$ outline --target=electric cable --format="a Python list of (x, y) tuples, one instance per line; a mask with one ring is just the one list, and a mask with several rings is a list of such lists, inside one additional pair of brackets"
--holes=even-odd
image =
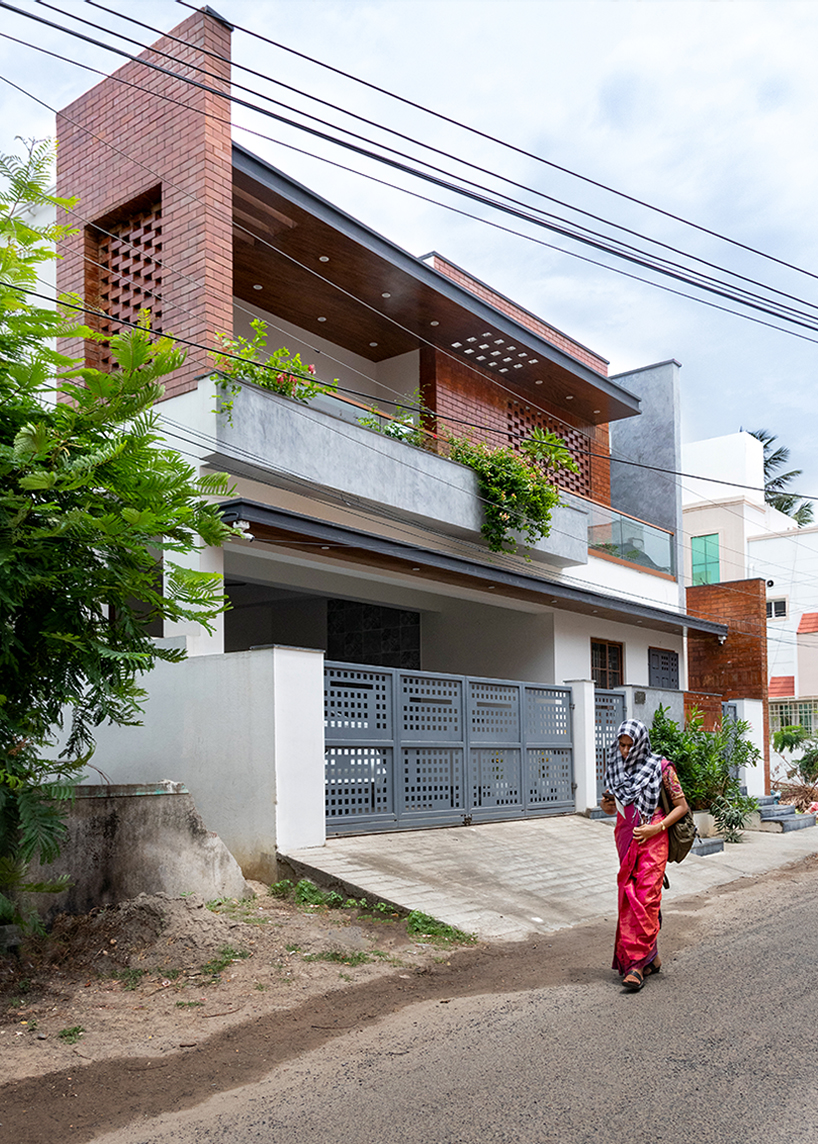
[(626, 261), (723, 298), (727, 298), (741, 305), (791, 323), (801, 328), (818, 329), (812, 321), (802, 321), (782, 311), (780, 304), (770, 302), (766, 305), (737, 295), (735, 290), (722, 289), (693, 277), (689, 273), (679, 273), (658, 262), (630, 254), (620, 245), (615, 247), (549, 222), (526, 211), (434, 176), (412, 168), (401, 162), (308, 126), (191, 78), (171, 71), (144, 58), (136, 57), (125, 51), (20, 9), (4, 0), (0, 0), (1, 7), (92, 44), (186, 84), (229, 101), (359, 155), (377, 161), (401, 172), (510, 215)]
[[(268, 75), (240, 64), (207, 48), (199, 47), (199, 51), (208, 56), (235, 69), (245, 71), (252, 75), (309, 99), (342, 114), (349, 116), (376, 129), (381, 130), (429, 151), (537, 196), (631, 235), (731, 276), (773, 292), (814, 309), (818, 309), (818, 305), (729, 269), (627, 227), (556, 198), (527, 185), (474, 163), (391, 128), (384, 124), (367, 118), (331, 102), (311, 94)], [(125, 40), (142, 48), (164, 56), (175, 63), (182, 64), (181, 60), (154, 46), (145, 44), (110, 28), (103, 28), (99, 25), (67, 12), (43, 0), (34, 0), (40, 5)], [(85, 3), (149, 30), (163, 38), (168, 39), (182, 46), (191, 46), (183, 40), (125, 14), (119, 13), (93, 0), (85, 0)], [(321, 123), (328, 125), (327, 121), (319, 119), (302, 110), (267, 96), (255, 89), (246, 87), (231, 80), (231, 86), (288, 109), (310, 117)], [(193, 63), (185, 63), (185, 66), (191, 67), (207, 76), (221, 78)], [(439, 167), (432, 167), (423, 160), (416, 157), (408, 156), (401, 152), (392, 152), (422, 163), (431, 169), (441, 171)], [(560, 218), (547, 212), (542, 212), (547, 217), (553, 217), (567, 224), (569, 220)], [(599, 237), (608, 237), (582, 226), (589, 234)], [(519, 201), (503, 194), (511, 202), (537, 209)], [(333, 128), (353, 134), (341, 126), (332, 124)], [(628, 245), (629, 249), (636, 251), (635, 247)], [(460, 177), (449, 172), (450, 177)], [(358, 135), (353, 136), (360, 139), (365, 137)], [(469, 180), (469, 185), (478, 186)], [(710, 281), (717, 281), (711, 277), (707, 276)], [(581, 224), (574, 223), (570, 225), (581, 226)]]
[[(241, 25), (231, 23), (233, 30), (241, 32), (377, 92), (511, 151), (561, 172), (597, 188), (677, 222), (809, 277), (818, 279), (817, 274), (766, 253), (629, 194), (519, 147), (409, 99), (326, 63)], [(176, 0), (180, 5), (195, 11), (200, 9), (184, 0)]]

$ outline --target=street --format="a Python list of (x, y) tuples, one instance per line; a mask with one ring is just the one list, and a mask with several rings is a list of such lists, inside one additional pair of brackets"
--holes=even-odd
[(469, 1144), (473, 1141), (661, 1142), (812, 1141), (818, 1138), (815, 1067), (818, 1035), (813, 1005), (815, 966), (818, 962), (818, 873), (806, 863), (785, 873), (726, 889), (706, 901), (675, 902), (666, 922), (665, 969), (637, 995), (624, 994), (606, 965), (579, 964), (555, 985), (517, 993), (448, 998), (411, 1005), (360, 1031), (351, 1031), (279, 1067), (261, 1082), (215, 1096), (204, 1104), (96, 1138), (103, 1144), (191, 1144), (201, 1142), (300, 1144), (308, 1140), (368, 1144), (396, 1137), (407, 1144)]

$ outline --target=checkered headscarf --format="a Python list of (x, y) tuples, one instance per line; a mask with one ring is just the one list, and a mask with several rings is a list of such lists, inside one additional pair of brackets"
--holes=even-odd
[[(627, 720), (620, 725), (613, 743), (609, 746), (605, 780), (607, 789), (625, 806), (635, 805), (640, 816), (640, 824), (650, 823), (658, 804), (662, 777), (661, 758), (652, 752), (648, 729), (641, 721)], [(619, 748), (619, 738), (624, 735), (629, 736), (633, 742), (626, 760), (622, 758)]]

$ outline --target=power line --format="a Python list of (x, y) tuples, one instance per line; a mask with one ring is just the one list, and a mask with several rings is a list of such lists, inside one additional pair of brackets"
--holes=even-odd
[[(677, 222), (809, 277), (818, 279), (818, 275), (761, 251), (687, 219), (579, 173), (462, 122), (326, 63), (243, 26), (233, 23), (232, 28), (315, 65), (423, 112), (486, 140), (614, 195)], [(181, 5), (195, 11), (200, 10), (185, 0), (175, 0)]]
[[(305, 150), (249, 128), (237, 125), (239, 129), (286, 148), (311, 157), (332, 166), (355, 174), (382, 185), (387, 186), (400, 192), (430, 203), (452, 212), (542, 246), (559, 252), (589, 264), (602, 268), (626, 278), (649, 285), (655, 289), (694, 301), (700, 304), (741, 318), (799, 339), (818, 344), (818, 340), (792, 330), (786, 329), (748, 314), (744, 314), (708, 300), (694, 296), (665, 285), (625, 271), (618, 267), (610, 265), (544, 241), (535, 237), (502, 225), (490, 219), (486, 219), (446, 203), (428, 197), (400, 186), (378, 178), (355, 168), (351, 168), (322, 156)], [(48, 55), (141, 91), (148, 91), (139, 85), (126, 80), (116, 74), (108, 76), (99, 69), (86, 65), (4, 33), (0, 32), (0, 36)], [(322, 280), (340, 290), (339, 286), (324, 278), (311, 268), (306, 266), (260, 236), (254, 236), (260, 242), (275, 250), (279, 255), (288, 259)], [(5, 77), (0, 76), (8, 85), (23, 93), (50, 110), (55, 111), (46, 103)], [(184, 102), (160, 93), (150, 92), (152, 96), (180, 106), (186, 106)], [(360, 304), (367, 306), (375, 312), (393, 322), (392, 318), (359, 299)], [(229, 120), (223, 119), (208, 112), (201, 113), (217, 122), (229, 123)], [(737, 295), (728, 293), (724, 296), (730, 297), (739, 304), (744, 304), (744, 300)], [(786, 315), (776, 310), (768, 311), (783, 320), (789, 320)], [(105, 145), (118, 152), (120, 150), (106, 140), (100, 140)], [(81, 129), (94, 137), (100, 139), (84, 125)], [(810, 322), (794, 323), (813, 328)], [(246, 227), (237, 224), (249, 234), (253, 234)], [(146, 169), (151, 170), (145, 164), (133, 159)], [(63, 112), (63, 116), (70, 122), (74, 122)], [(616, 256), (616, 252), (612, 249), (607, 252)], [(698, 285), (692, 280), (690, 285)], [(648, 263), (645, 268), (652, 268)], [(429, 345), (433, 344), (424, 339)], [(456, 186), (453, 190), (457, 193)], [(493, 200), (488, 200), (490, 205)], [(169, 185), (173, 185), (169, 180)], [(196, 200), (195, 196), (190, 196)]]
[[(320, 98), (259, 71), (246, 67), (204, 47), (199, 47), (202, 53), (216, 60), (283, 88), (382, 131), (465, 166), (561, 206), (663, 248), (739, 279), (800, 303), (814, 309), (818, 309), (817, 305), (754, 279), (653, 238), (559, 199), (491, 170), (392, 128), (387, 125), (360, 115), (327, 100)], [(43, 0), (36, 0), (37, 3), (97, 29), (107, 32), (147, 50), (157, 53), (176, 63), (181, 63), (178, 59), (154, 46), (144, 44), (113, 30), (83, 19), (47, 3)], [(123, 13), (119, 13), (93, 0), (85, 0), (89, 5), (128, 21), (183, 46), (189, 46), (187, 42), (178, 37), (171, 35)], [(293, 111), (298, 110), (291, 106), (231, 80), (231, 86), (250, 93), (260, 98)], [(221, 78), (191, 62), (185, 66), (191, 66), (203, 74), (215, 78)], [(350, 131), (334, 123), (333, 127), (359, 139), (365, 138)], [(327, 121), (319, 119), (302, 110), (298, 112), (326, 125)], [(530, 206), (506, 195), (502, 195), (514, 204)], [(421, 159), (410, 157), (439, 172), (441, 168), (433, 167)], [(582, 227), (590, 234), (597, 237), (605, 237), (595, 231)], [(569, 221), (541, 211), (547, 217), (553, 217), (565, 223)], [(403, 153), (387, 148), (394, 153), (410, 158)], [(636, 250), (636, 248), (628, 245), (627, 249)], [(479, 185), (469, 181), (469, 185), (475, 186)], [(711, 282), (716, 280), (706, 276)], [(669, 265), (678, 265), (670, 261)], [(759, 297), (751, 293), (751, 297)]]
[[(385, 164), (394, 169), (485, 205), (588, 246), (699, 289), (803, 328), (818, 329), (812, 318), (803, 322), (782, 311), (781, 305), (770, 300), (764, 305), (737, 294), (734, 288), (720, 288), (690, 276), (690, 272), (679, 272), (644, 256), (629, 254), (621, 245), (616, 247), (549, 222), (543, 218), (462, 186), (449, 183), (438, 177), (418, 170), (359, 145), (338, 138), (191, 78), (169, 70), (144, 58), (136, 57), (123, 50), (57, 24), (0, 0), (0, 6), (120, 56), (210, 94), (216, 95), (255, 112), (369, 159)], [(307, 112), (298, 112), (311, 118)]]

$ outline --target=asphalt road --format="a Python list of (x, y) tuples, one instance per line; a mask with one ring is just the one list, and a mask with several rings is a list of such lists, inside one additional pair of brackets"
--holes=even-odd
[(803, 870), (725, 891), (704, 905), (678, 903), (668, 924), (664, 971), (636, 995), (623, 994), (607, 966), (578, 966), (577, 980), (531, 991), (419, 1003), (382, 1019), (377, 1025), (345, 1035), (277, 1069), (262, 1082), (216, 1096), (204, 1105), (97, 1138), (98, 1144), (305, 1144), (309, 1140), (327, 1144), (470, 1144), (474, 1142), (629, 1144), (633, 1141), (668, 1144), (818, 1142), (818, 1010), (815, 987), (818, 958), (818, 871)]

